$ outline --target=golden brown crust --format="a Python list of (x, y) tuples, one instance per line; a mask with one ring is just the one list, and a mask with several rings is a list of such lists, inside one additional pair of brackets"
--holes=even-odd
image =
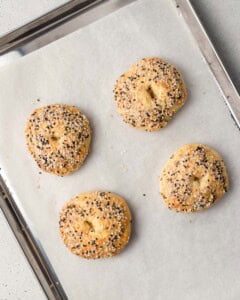
[(79, 195), (66, 203), (61, 211), (59, 224), (60, 230), (60, 234), (65, 244), (70, 250), (71, 252), (84, 258), (91, 259), (110, 257), (119, 253), (127, 244), (131, 233), (131, 214), (127, 204), (124, 199), (117, 195), (110, 192), (92, 192)]
[(165, 126), (172, 117), (180, 108), (185, 103), (187, 96), (187, 92), (185, 84), (180, 73), (174, 66), (159, 58), (155, 57), (148, 58), (144, 58), (135, 64), (117, 80), (114, 91), (116, 103), (120, 114), (125, 122), (136, 128), (148, 131), (155, 131)]
[(210, 207), (217, 201), (227, 192), (229, 183), (226, 167), (222, 158), (217, 152), (205, 145), (201, 144), (187, 144), (180, 148), (172, 155), (170, 159), (164, 167), (161, 173), (160, 180), (160, 192), (166, 205), (171, 209), (173, 209), (179, 212), (196, 212)]
[(78, 169), (81, 166), (87, 155), (89, 150), (91, 139), (91, 131), (88, 119), (86, 117), (77, 107), (65, 105), (56, 104), (54, 105), (50, 105), (36, 109), (31, 115), (27, 123), (25, 131), (28, 149), (38, 165), (43, 171), (63, 176), (67, 175)]

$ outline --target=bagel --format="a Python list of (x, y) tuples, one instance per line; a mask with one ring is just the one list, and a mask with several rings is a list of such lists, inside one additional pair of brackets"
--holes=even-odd
[(73, 253), (84, 258), (91, 259), (111, 257), (119, 253), (126, 245), (128, 243), (131, 232), (131, 214), (127, 204), (124, 199), (117, 195), (110, 192), (97, 192), (82, 193), (66, 203), (61, 211), (59, 224), (60, 234), (65, 244), (69, 249)]
[(210, 207), (221, 198), (228, 191), (229, 182), (225, 164), (221, 156), (216, 151), (205, 145), (201, 144), (187, 144), (180, 148), (172, 155), (170, 159), (164, 167), (161, 173), (160, 180), (160, 192), (163, 199), (168, 208), (172, 209), (178, 212), (196, 212)]
[(157, 57), (151, 57), (149, 58), (144, 58), (135, 64), (117, 80), (114, 91), (114, 95), (118, 110), (124, 121), (135, 128), (147, 131), (154, 131), (166, 126), (168, 122), (178, 110), (182, 107), (186, 100), (187, 96), (187, 92), (185, 84), (181, 75), (177, 69), (171, 64)]
[(89, 150), (91, 139), (91, 131), (89, 122), (87, 118), (77, 107), (58, 104), (50, 105), (36, 109), (29, 117), (26, 127), (25, 132), (28, 149), (38, 165), (43, 171), (57, 175), (64, 176), (73, 172), (81, 166), (87, 155)]

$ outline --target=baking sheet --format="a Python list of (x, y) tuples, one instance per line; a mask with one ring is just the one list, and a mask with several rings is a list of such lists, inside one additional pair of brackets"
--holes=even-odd
[[(240, 242), (239, 238), (240, 224), (239, 195), (240, 161), (239, 153), (240, 145), (239, 132), (231, 117), (213, 78), (174, 3), (168, 0), (140, 0), (107, 17), (23, 58), (18, 62), (1, 69), (0, 76), (0, 167), (9, 187), (52, 264), (66, 292), (70, 299), (239, 299), (240, 293), (239, 275), (240, 271)], [(115, 79), (139, 58), (154, 55), (162, 57), (177, 65), (184, 75), (189, 91), (189, 100), (165, 129), (152, 133), (141, 132), (127, 126), (118, 115), (113, 99), (112, 91)], [(72, 255), (63, 244), (58, 233), (58, 214), (64, 202), (79, 193), (98, 189), (116, 192), (127, 199), (133, 214), (133, 235), (127, 248), (119, 255), (111, 259), (87, 261)], [(26, 149), (24, 135), (26, 119), (33, 109), (49, 103), (65, 103), (79, 106), (91, 120), (94, 133), (91, 152), (84, 165), (78, 172), (64, 178), (41, 174)], [(184, 144), (192, 142), (205, 143), (215, 148), (223, 155), (228, 167), (231, 187), (224, 199), (207, 211), (196, 214), (177, 214), (168, 210), (159, 196), (158, 178), (161, 169), (173, 151)]]

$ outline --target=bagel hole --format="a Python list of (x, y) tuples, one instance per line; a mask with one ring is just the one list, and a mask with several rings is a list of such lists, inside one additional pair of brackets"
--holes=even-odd
[(155, 99), (155, 94), (151, 86), (148, 86), (147, 91), (147, 92), (153, 100), (154, 97)]
[(198, 188), (200, 188), (202, 180), (202, 177), (193, 176), (192, 179), (193, 185)]
[(92, 223), (86, 220), (85, 219), (84, 224), (85, 230), (88, 232), (92, 231), (93, 232), (94, 232), (94, 228)]
[(200, 178), (195, 176), (193, 176), (193, 181), (195, 182), (199, 182), (200, 180)]
[(59, 140), (60, 138), (54, 135), (52, 137), (51, 135), (51, 140), (55, 142)]

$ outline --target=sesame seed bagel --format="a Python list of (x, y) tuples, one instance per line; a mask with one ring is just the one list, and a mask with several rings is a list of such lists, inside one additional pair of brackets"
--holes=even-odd
[(28, 149), (38, 165), (43, 171), (62, 176), (68, 175), (79, 168), (85, 159), (88, 153), (91, 140), (91, 131), (88, 119), (86, 117), (77, 107), (57, 104), (55, 105), (50, 105), (36, 109), (30, 116), (27, 123), (25, 131)]
[(160, 180), (160, 192), (166, 205), (170, 208), (178, 212), (196, 212), (210, 207), (223, 196), (228, 189), (228, 177), (226, 167), (222, 158), (217, 152), (203, 144), (188, 144), (180, 148), (172, 155), (170, 159), (164, 167), (161, 173)]
[(124, 199), (117, 195), (110, 192), (91, 192), (79, 195), (65, 204), (60, 214), (60, 219), (59, 224), (60, 230), (60, 234), (65, 244), (70, 250), (73, 253), (84, 258), (91, 259), (111, 257), (119, 253), (127, 244), (131, 233), (131, 214), (127, 204)]
[(124, 121), (135, 128), (147, 131), (154, 131), (166, 126), (168, 122), (177, 111), (182, 107), (186, 100), (187, 96), (187, 92), (185, 84), (181, 75), (175, 67), (162, 59), (155, 57), (151, 57), (149, 58), (144, 58), (135, 64), (116, 81), (114, 92), (115, 100), (118, 110)]

